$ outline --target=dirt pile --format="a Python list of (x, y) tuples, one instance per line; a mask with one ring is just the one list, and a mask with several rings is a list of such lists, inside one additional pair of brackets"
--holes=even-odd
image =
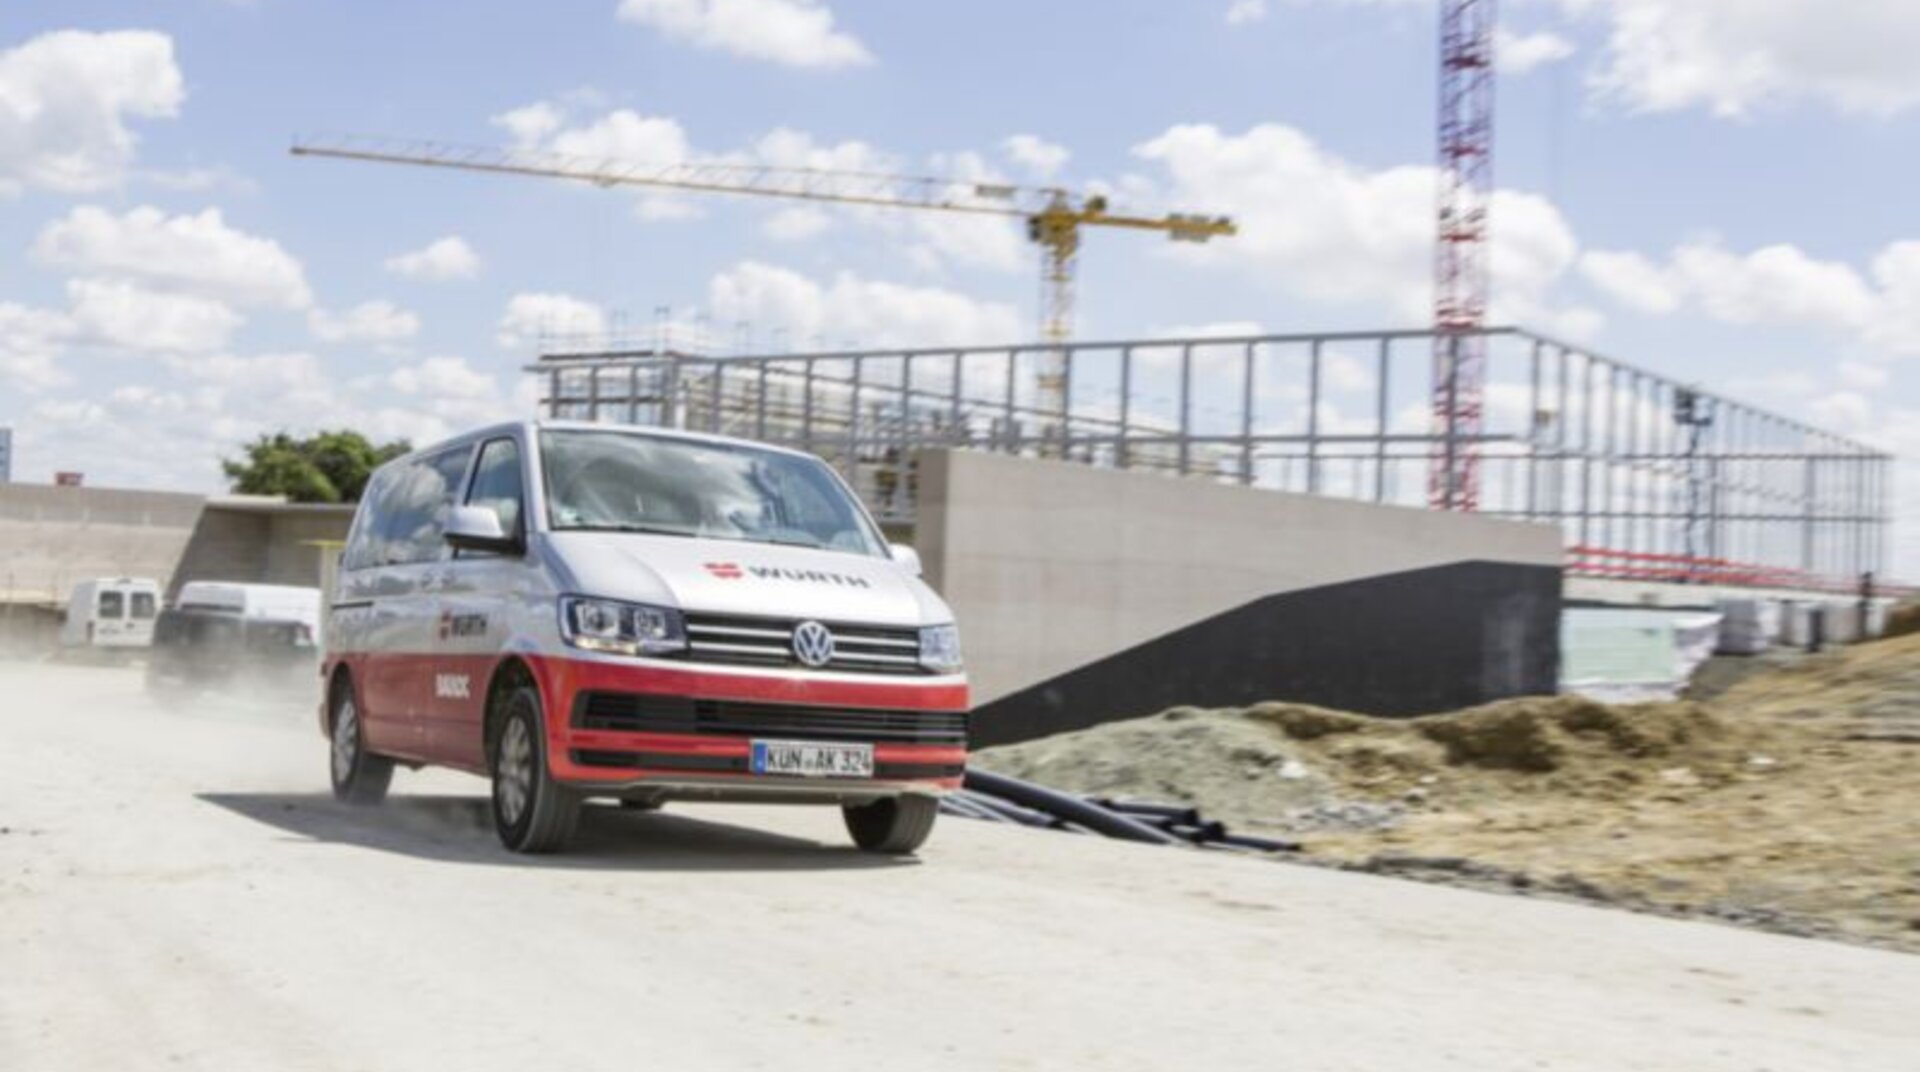
[(1226, 710), (1185, 709), (978, 754), (983, 767), (1082, 792), (1190, 802), (1237, 825), (1303, 838), (1313, 859), (1440, 880), (1561, 893), (1657, 911), (1704, 916), (1792, 932), (1832, 936), (1920, 951), (1920, 844), (1912, 820), (1920, 800), (1920, 635), (1866, 645), (1749, 674), (1712, 701), (1609, 706), (1573, 697), (1521, 699), (1410, 720), (1386, 720), (1301, 705), (1271, 703)]
[(1521, 698), (1451, 713), (1406, 720), (1380, 719), (1305, 705), (1266, 703), (1238, 709), (1176, 708), (1158, 715), (979, 753), (975, 761), (989, 769), (1089, 794), (1162, 798), (1203, 805), (1239, 821), (1290, 828), (1292, 813), (1347, 797), (1424, 804), (1442, 797), (1460, 804), (1525, 795), (1611, 800), (1633, 795), (1649, 784), (1724, 784), (1768, 759), (1758, 752), (1773, 736), (1727, 721), (1700, 704), (1666, 703), (1610, 706), (1572, 697)]

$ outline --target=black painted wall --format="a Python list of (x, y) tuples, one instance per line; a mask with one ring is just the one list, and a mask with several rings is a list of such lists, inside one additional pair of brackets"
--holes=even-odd
[(1557, 688), (1562, 574), (1557, 567), (1488, 562), (1465, 562), (1271, 595), (1128, 649), (985, 705), (974, 712), (971, 744), (976, 748), (1023, 741), (1118, 720), (1145, 716), (1173, 706), (1239, 706), (1271, 700), (1307, 703), (1383, 716), (1411, 716), (1520, 695), (1551, 693)]

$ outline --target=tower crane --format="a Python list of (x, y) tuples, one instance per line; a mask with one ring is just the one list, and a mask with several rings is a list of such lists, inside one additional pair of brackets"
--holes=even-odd
[[(876, 207), (1024, 218), (1029, 239), (1042, 250), (1041, 336), (1047, 344), (1064, 345), (1072, 335), (1075, 271), (1083, 227), (1107, 227), (1162, 232), (1175, 241), (1201, 242), (1237, 233), (1234, 223), (1226, 216), (1177, 213), (1158, 217), (1114, 213), (1104, 195), (1076, 193), (1061, 187), (1040, 187), (870, 172), (767, 166), (721, 161), (650, 163), (610, 158), (588, 158), (522, 148), (491, 148), (349, 135), (295, 139), (292, 154), (581, 181), (604, 187), (624, 186), (674, 191), (744, 195)], [(1053, 412), (1064, 408), (1061, 350), (1054, 350), (1038, 379), (1041, 406)]]
[(1430, 467), (1428, 504), (1434, 509), (1473, 511), (1479, 506), (1481, 434), (1486, 367), (1486, 337), (1482, 334), (1489, 298), (1488, 212), (1492, 189), (1495, 0), (1440, 0), (1438, 146), (1440, 185), (1436, 235), (1433, 388), (1432, 413), (1439, 442)]

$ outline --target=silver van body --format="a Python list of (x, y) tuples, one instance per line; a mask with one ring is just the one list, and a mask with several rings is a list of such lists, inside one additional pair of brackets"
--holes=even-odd
[(677, 797), (822, 802), (843, 805), (857, 842), (895, 852), (930, 819), (937, 794), (958, 786), (965, 764), (967, 691), (951, 611), (920, 578), (911, 550), (888, 547), (872, 519), (830, 467), (810, 455), (724, 437), (574, 422), (525, 422), (489, 427), (389, 462), (370, 481), (344, 551), (328, 620), (322, 728), (333, 743), (334, 788), (346, 799), (379, 798), (392, 763), (449, 765), (493, 778), (496, 823), (509, 847), (537, 851), (565, 842), (552, 828), (570, 830), (579, 800), (597, 795), (648, 808)]

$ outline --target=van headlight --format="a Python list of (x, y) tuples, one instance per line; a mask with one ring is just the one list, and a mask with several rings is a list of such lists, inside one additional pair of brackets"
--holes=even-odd
[(962, 668), (962, 658), (957, 625), (947, 624), (922, 628), (919, 633), (919, 661), (924, 668), (937, 672), (955, 672)]
[(563, 637), (572, 646), (593, 651), (627, 655), (655, 655), (681, 651), (687, 646), (683, 615), (675, 609), (585, 597), (564, 597), (560, 602), (560, 623)]

